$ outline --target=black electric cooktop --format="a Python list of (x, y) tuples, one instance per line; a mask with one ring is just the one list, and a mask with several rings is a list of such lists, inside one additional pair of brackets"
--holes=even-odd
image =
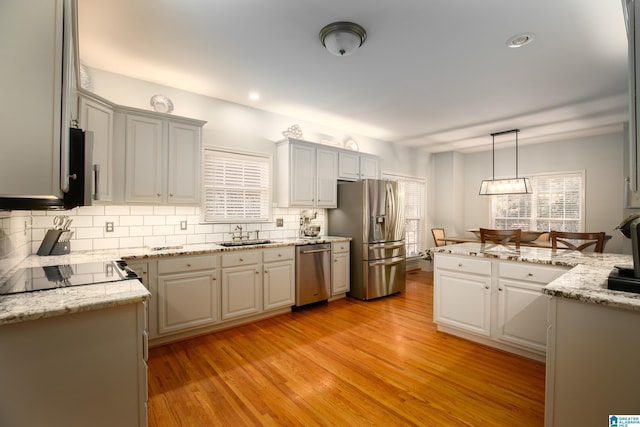
[(89, 262), (41, 267), (22, 268), (17, 270), (10, 276), (0, 281), (0, 295), (4, 295), (53, 289), (58, 288), (120, 281), (138, 277), (135, 273), (127, 267), (125, 261), (108, 261), (104, 262)]

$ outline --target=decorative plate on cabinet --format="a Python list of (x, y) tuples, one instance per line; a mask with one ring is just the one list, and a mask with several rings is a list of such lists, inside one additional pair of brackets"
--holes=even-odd
[(171, 113), (174, 108), (172, 101), (167, 97), (163, 95), (153, 95), (150, 100), (150, 104), (154, 110), (154, 111), (164, 113)]

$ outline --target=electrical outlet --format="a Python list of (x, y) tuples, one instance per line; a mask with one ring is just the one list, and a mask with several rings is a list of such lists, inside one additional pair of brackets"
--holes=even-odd
[(284, 223), (283, 218), (277, 218), (276, 221), (276, 227), (283, 227)]
[(186, 220), (182, 220), (181, 222), (180, 220), (180, 230), (187, 230), (187, 222)]
[(113, 232), (114, 230), (114, 223), (112, 222), (106, 222), (105, 225), (105, 231), (108, 232)]

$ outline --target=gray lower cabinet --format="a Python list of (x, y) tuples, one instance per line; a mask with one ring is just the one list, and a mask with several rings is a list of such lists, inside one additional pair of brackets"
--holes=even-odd
[(177, 332), (212, 324), (220, 320), (219, 308), (218, 263), (219, 257), (212, 255), (203, 255), (199, 256), (181, 256), (158, 260), (158, 331), (159, 335)]
[(147, 377), (145, 329), (146, 323), (144, 303), (140, 302), (3, 325), (0, 329), (0, 366), (2, 366), (0, 386), (0, 426), (38, 426), (57, 427), (80, 426), (110, 427), (115, 426), (147, 426)]
[(332, 242), (332, 254), (331, 291), (331, 295), (334, 296), (346, 293), (350, 290), (350, 241), (345, 241), (343, 242)]
[(295, 304), (295, 251), (294, 247), (285, 247), (283, 248), (267, 249), (263, 251), (263, 309), (268, 310), (291, 306)]
[(222, 255), (222, 319), (227, 320), (259, 313), (263, 307), (261, 302), (262, 292), (261, 251), (237, 251), (231, 253)]

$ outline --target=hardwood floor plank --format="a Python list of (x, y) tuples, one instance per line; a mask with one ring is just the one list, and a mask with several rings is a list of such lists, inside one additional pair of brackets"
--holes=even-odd
[(432, 321), (432, 274), (420, 272), (408, 275), (407, 291), (401, 294), (366, 302), (348, 298), (185, 341), (151, 349), (149, 361), (149, 426), (380, 426), (542, 426), (544, 411), (544, 364), (438, 332)]

